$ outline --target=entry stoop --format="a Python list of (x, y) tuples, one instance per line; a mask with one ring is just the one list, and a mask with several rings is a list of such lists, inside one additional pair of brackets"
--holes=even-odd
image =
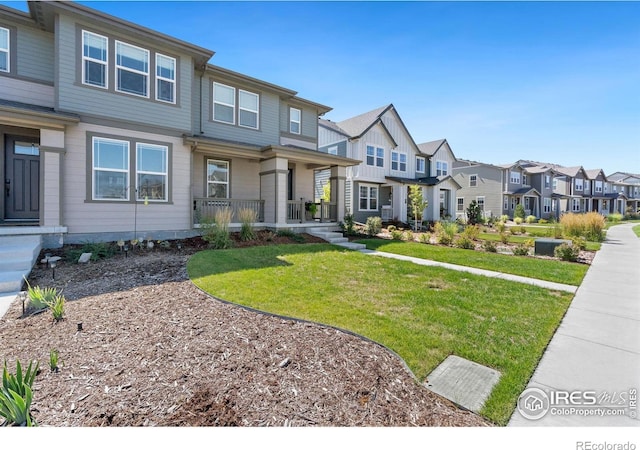
[(23, 277), (27, 277), (36, 262), (42, 247), (42, 237), (39, 235), (19, 235), (15, 236), (0, 236), (0, 297), (9, 296), (12, 294), (16, 294), (21, 291), (24, 282)]
[(321, 228), (311, 228), (307, 230), (307, 233), (311, 235), (322, 239), (332, 244), (340, 246), (348, 249), (355, 250), (361, 250), (367, 247), (363, 244), (349, 242), (348, 238), (343, 237), (342, 233), (338, 232), (331, 231)]

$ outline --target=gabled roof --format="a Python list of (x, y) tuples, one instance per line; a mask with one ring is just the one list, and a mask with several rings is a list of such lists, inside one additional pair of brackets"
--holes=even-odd
[(349, 137), (349, 135), (346, 131), (341, 128), (334, 122), (326, 119), (322, 119), (320, 118), (318, 122), (319, 125), (343, 135), (346, 137)]
[(560, 174), (572, 177), (576, 177), (580, 171), (581, 171), (586, 178), (587, 174), (586, 173), (582, 166), (566, 167), (562, 167), (560, 166), (556, 168), (556, 172)]
[(359, 138), (363, 135), (380, 120), (381, 116), (388, 110), (394, 106), (390, 104), (359, 115), (339, 122), (337, 122), (338, 126), (348, 134), (351, 138)]
[(440, 139), (438, 140), (432, 141), (424, 143), (418, 144), (418, 148), (419, 148), (421, 152), (427, 155), (432, 156), (446, 143), (446, 139)]
[(525, 187), (512, 191), (506, 191), (507, 194), (514, 195), (523, 195), (532, 194), (532, 193), (539, 196), (541, 195), (535, 188)]
[(593, 169), (591, 170), (585, 170), (585, 172), (587, 176), (590, 180), (595, 180), (598, 176), (601, 173), (605, 181), (607, 181), (607, 179), (602, 169)]
[(408, 178), (388, 176), (385, 177), (386, 179), (404, 184), (413, 184), (425, 186), (434, 186), (439, 184), (445, 181), (450, 179), (454, 183), (460, 188), (462, 187), (450, 174), (445, 176), (435, 176), (416, 178)]

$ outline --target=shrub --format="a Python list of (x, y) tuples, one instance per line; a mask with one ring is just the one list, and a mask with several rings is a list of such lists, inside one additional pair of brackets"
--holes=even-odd
[(500, 221), (495, 224), (495, 229), (500, 233), (502, 233), (506, 231), (506, 226), (505, 221)]
[(16, 360), (16, 374), (10, 374), (7, 369), (7, 365), (5, 360), (2, 381), (2, 389), (0, 389), (0, 416), (5, 418), (5, 425), (28, 426), (37, 426), (31, 415), (30, 409), (33, 395), (31, 387), (38, 371), (38, 362), (34, 368), (31, 361), (25, 373), (23, 372), (20, 362)]
[(457, 237), (453, 243), (455, 247), (465, 249), (475, 249), (475, 245), (473, 241), (467, 237), (463, 235)]
[(238, 211), (238, 217), (241, 223), (240, 237), (242, 241), (249, 241), (255, 239), (254, 223), (257, 221), (257, 214), (255, 210), (248, 208), (243, 208)]
[(509, 242), (509, 236), (507, 232), (505, 231), (503, 231), (499, 233), (499, 235), (501, 243), (506, 244)]
[(586, 241), (584, 238), (578, 237), (574, 237), (570, 240), (572, 241), (572, 245), (580, 250), (585, 250), (586, 248)]
[(64, 296), (60, 295), (56, 295), (56, 296), (48, 305), (52, 313), (53, 317), (56, 322), (63, 320), (64, 312), (65, 300)]
[(450, 245), (453, 241), (455, 235), (458, 229), (457, 223), (445, 222), (437, 222), (434, 227), (434, 234), (435, 232), (437, 242), (444, 245)]
[(230, 237), (229, 227), (230, 221), (231, 223), (232, 211), (228, 208), (216, 210), (213, 222), (207, 221), (203, 224), (204, 228), (203, 239), (208, 242), (211, 247), (215, 249), (224, 249), (233, 247), (233, 242)]
[(381, 217), (377, 216), (371, 216), (373, 217), (368, 217), (365, 226), (365, 231), (368, 236), (374, 236), (380, 233), (382, 228), (382, 221)]
[(418, 239), (420, 243), (429, 244), (430, 244), (430, 237), (431, 237), (429, 233), (422, 233), (419, 235), (419, 239)]
[(471, 240), (477, 240), (480, 234), (481, 230), (479, 226), (477, 225), (471, 225), (465, 227), (462, 233), (463, 236)]
[(516, 225), (520, 225), (522, 224), (524, 219), (520, 217), (516, 217), (515, 216), (514, 221)]
[(612, 213), (607, 216), (606, 220), (612, 223), (618, 223), (623, 219), (623, 215), (618, 213)]
[(600, 214), (595, 212), (588, 212), (590, 213), (581, 214), (569, 213), (562, 216), (560, 223), (561, 223), (564, 234), (570, 237), (574, 237), (581, 236), (590, 241), (600, 242), (604, 240), (605, 217)]
[(342, 226), (343, 232), (347, 234), (347, 235), (351, 235), (355, 234), (355, 222), (353, 214), (349, 213), (346, 213), (343, 219), (343, 224)]
[(391, 233), (392, 233), (392, 232), (397, 230), (397, 227), (393, 225), (389, 225), (387, 228), (388, 232)]
[(509, 221), (509, 216), (507, 215), (501, 215), (500, 218), (500, 222), (507, 223), (505, 222)]
[(486, 240), (482, 242), (482, 247), (484, 251), (495, 253), (497, 252), (497, 248), (495, 244), (492, 241)]
[(526, 244), (520, 243), (515, 246), (513, 250), (513, 254), (519, 256), (527, 256), (529, 253), (530, 248)]
[(514, 222), (516, 218), (520, 218), (520, 219), (524, 220), (526, 213), (523, 205), (521, 203), (517, 205), (516, 206), (514, 212)]
[(554, 256), (564, 261), (569, 261), (576, 262), (579, 255), (579, 248), (574, 246), (563, 243), (555, 248), (554, 252)]
[(32, 287), (24, 277), (27, 287), (27, 293), (29, 300), (31, 306), (38, 310), (47, 308), (59, 293), (56, 288), (42, 288), (38, 286)]
[(536, 216), (532, 215), (528, 215), (525, 220), (527, 224), (531, 224), (536, 222), (537, 220)]
[(402, 240), (404, 232), (403, 234), (403, 232), (396, 229), (395, 229), (390, 232), (390, 233), (392, 240), (398, 240), (396, 241)]
[(408, 230), (403, 233), (402, 238), (403, 239), (409, 242), (413, 242), (414, 240), (414, 233), (410, 230)]
[(109, 258), (115, 255), (116, 251), (116, 246), (112, 244), (99, 242), (94, 243), (90, 242), (86, 242), (79, 248), (73, 247), (66, 250), (65, 253), (65, 260), (77, 263), (80, 256), (84, 253), (91, 253), (91, 261), (95, 261)]
[(282, 229), (277, 231), (276, 235), (279, 237), (286, 237), (296, 242), (301, 243), (305, 242), (305, 240), (304, 236), (300, 235), (301, 234), (296, 233), (290, 229)]
[(549, 223), (549, 221), (545, 219), (542, 218), (538, 220), (538, 223), (541, 224), (545, 224)]
[(472, 200), (469, 205), (466, 211), (467, 219), (467, 223), (470, 225), (475, 225), (482, 222), (482, 210), (480, 206), (476, 200)]

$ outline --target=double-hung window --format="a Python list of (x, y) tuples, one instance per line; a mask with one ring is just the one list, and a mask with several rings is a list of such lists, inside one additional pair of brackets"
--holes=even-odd
[(477, 187), (477, 175), (474, 174), (469, 176), (469, 187)]
[(0, 26), (0, 72), (10, 72), (10, 34), (9, 29)]
[(551, 198), (545, 197), (543, 199), (543, 211), (544, 213), (548, 213), (551, 212)]
[(478, 206), (481, 211), (484, 211), (485, 205), (485, 197), (483, 196), (479, 196), (475, 198)]
[(239, 90), (239, 115), (238, 122), (240, 126), (251, 128), (258, 129), (259, 119), (259, 96), (256, 94), (242, 90)]
[(578, 199), (572, 199), (572, 211), (575, 212), (579, 212), (580, 210), (580, 200)]
[(550, 175), (545, 175), (544, 178), (544, 185), (545, 189), (547, 189), (551, 187), (551, 179)]
[(520, 184), (520, 172), (511, 171), (510, 174), (510, 183), (515, 184)]
[(377, 203), (378, 203), (378, 186), (360, 185), (359, 190), (360, 195), (359, 204), (359, 209), (362, 211), (377, 211), (378, 209)]
[(301, 110), (296, 108), (291, 107), (289, 111), (290, 127), (290, 132), (294, 134), (301, 134)]
[(368, 166), (383, 167), (384, 165), (384, 149), (382, 148), (372, 146), (368, 145), (366, 148), (366, 162)]
[(444, 161), (437, 161), (436, 164), (436, 176), (444, 176), (448, 175), (448, 163)]
[(423, 173), (425, 173), (426, 168), (425, 159), (426, 158), (420, 157), (416, 157), (416, 172)]
[(464, 212), (464, 198), (460, 197), (457, 197), (456, 202), (457, 200), (457, 212)]
[(116, 91), (144, 97), (149, 97), (149, 63), (150, 53), (148, 50), (122, 42), (116, 41)]
[(157, 53), (156, 56), (156, 100), (171, 103), (175, 103), (176, 81), (176, 59), (174, 58)]
[(584, 183), (584, 192), (588, 194), (590, 194), (591, 185), (590, 180), (585, 180)]
[(105, 138), (93, 137), (92, 142), (92, 152), (93, 168), (92, 173), (93, 183), (93, 189), (92, 198), (95, 200), (121, 200), (125, 201), (129, 200), (129, 193), (128, 189), (129, 185), (129, 141), (124, 141)]
[(235, 124), (235, 88), (219, 83), (213, 82), (213, 100), (214, 104), (213, 109), (213, 120), (230, 124)]
[(220, 160), (208, 159), (207, 162), (207, 196), (209, 197), (222, 199), (229, 198), (229, 162)]
[(575, 179), (575, 190), (578, 191), (583, 191), (583, 180), (581, 179)]
[(83, 50), (82, 57), (83, 62), (82, 67), (82, 83), (88, 85), (104, 88), (108, 88), (108, 38), (88, 31), (82, 31)]
[(167, 201), (168, 187), (168, 147), (160, 145), (144, 143), (136, 143), (136, 188), (138, 200), (161, 201)]
[(600, 193), (602, 193), (603, 187), (603, 182), (601, 181), (595, 181), (595, 192)]
[(406, 172), (407, 168), (407, 155), (402, 153), (392, 152), (391, 155), (391, 169), (393, 170)]
[(528, 178), (526, 174), (522, 174), (522, 183), (524, 186), (528, 186)]

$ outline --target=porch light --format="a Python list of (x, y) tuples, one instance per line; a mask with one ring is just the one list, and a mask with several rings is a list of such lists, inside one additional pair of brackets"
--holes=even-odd
[(125, 256), (126, 257), (128, 257), (129, 245), (124, 245), (123, 250), (124, 248)]

